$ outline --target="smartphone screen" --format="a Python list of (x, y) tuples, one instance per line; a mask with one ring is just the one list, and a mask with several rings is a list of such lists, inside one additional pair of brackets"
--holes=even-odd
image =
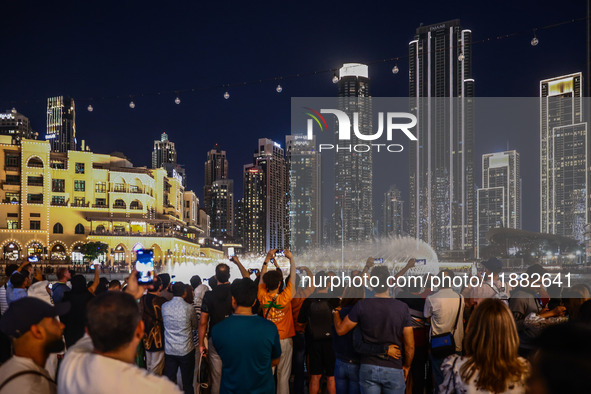
[(375, 258), (374, 260), (374, 264), (383, 264), (383, 258)]
[(137, 254), (136, 269), (138, 273), (138, 284), (152, 284), (155, 275), (154, 268), (153, 249), (138, 249)]
[(234, 247), (228, 247), (228, 257), (230, 258), (234, 257), (235, 254)]
[(415, 262), (415, 266), (424, 265), (426, 265), (426, 259), (416, 259)]
[(276, 250), (278, 251), (274, 254), (277, 256), (279, 256), (284, 257), (285, 255), (283, 250)]

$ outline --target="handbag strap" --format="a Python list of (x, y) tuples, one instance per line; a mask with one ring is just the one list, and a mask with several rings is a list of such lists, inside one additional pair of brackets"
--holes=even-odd
[(461, 309), (461, 305), (462, 297), (463, 296), (459, 295), (459, 303), (458, 310), (456, 316), (453, 330), (451, 331), (453, 335), (454, 333), (455, 335), (455, 331), (456, 331), (459, 318), (460, 311)]
[(279, 294), (278, 292), (273, 298), (265, 315), (265, 319), (267, 319), (268, 315), (269, 314), (271, 309), (272, 309)]
[(21, 376), (26, 375), (37, 375), (42, 377), (54, 385), (56, 385), (55, 381), (44, 374), (42, 372), (34, 370), (24, 370), (26, 371), (21, 371), (14, 374), (5, 380), (0, 386), (0, 390), (1, 390), (11, 381)]

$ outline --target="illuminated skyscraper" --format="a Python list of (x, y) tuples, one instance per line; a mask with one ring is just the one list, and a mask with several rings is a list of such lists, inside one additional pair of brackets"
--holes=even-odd
[(474, 83), (471, 64), (471, 31), (462, 29), (459, 19), (417, 28), (414, 40), (409, 43), (409, 93), (411, 101), (411, 110), (419, 120), (415, 130), (418, 141), (410, 141), (410, 209), (409, 234), (428, 243), (443, 257), (459, 258), (472, 256), (474, 244), (474, 221), (475, 201), (473, 144), (474, 140), (472, 98), (474, 94)]
[(316, 139), (308, 140), (302, 135), (286, 135), (287, 166), (289, 177), (289, 217), (291, 248), (293, 251), (300, 252), (312, 247), (318, 247), (321, 242), (321, 187), (320, 183), (321, 173), (321, 165), (320, 154), (316, 149)]
[(234, 235), (234, 195), (233, 180), (224, 179), (220, 179), (213, 182), (210, 190), (211, 204), (210, 227), (210, 236), (219, 238), (228, 237), (232, 238)]
[(384, 201), (382, 207), (382, 229), (381, 233), (388, 236), (395, 235), (402, 235), (404, 230), (404, 208), (403, 210), (404, 203), (402, 199), (400, 190), (395, 187), (397, 186), (391, 186), (389, 190), (384, 195)]
[(62, 96), (48, 98), (47, 104), (47, 124), (46, 139), (51, 141), (51, 150), (55, 152), (66, 152), (69, 150), (76, 150), (76, 135), (75, 112), (75, 104), (73, 99)]
[(265, 209), (265, 174), (262, 168), (253, 164), (244, 165), (244, 195), (242, 207), (243, 245), (247, 252), (262, 254), (266, 252), (265, 235), (266, 220)]
[(160, 168), (164, 163), (177, 164), (177, 153), (175, 148), (175, 144), (168, 139), (168, 135), (164, 132), (163, 132), (159, 141), (158, 140), (154, 141), (154, 149), (152, 153), (152, 168)]
[(219, 145), (216, 144), (213, 149), (207, 153), (207, 159), (204, 166), (205, 170), (204, 185), (204, 209), (212, 217), (212, 201), (211, 188), (214, 181), (228, 179), (228, 161), (226, 157), (226, 151), (220, 149)]
[(488, 245), (486, 235), (490, 229), (498, 227), (521, 229), (521, 193), (520, 160), (519, 155), (515, 150), (503, 152), (491, 153), (482, 156), (482, 188), (477, 191), (477, 249), (478, 257), (481, 258), (481, 248)]
[(3, 113), (0, 113), (0, 135), (8, 135), (12, 137), (13, 143), (19, 143), (21, 139), (32, 139), (36, 138), (36, 133), (34, 133), (30, 125), (29, 119), (25, 116), (17, 112), (14, 107), (11, 111), (7, 111)]
[[(334, 212), (335, 234), (335, 240), (340, 244), (342, 240), (349, 241), (363, 241), (371, 238), (373, 228), (372, 151), (361, 153), (355, 153), (343, 148), (335, 153), (335, 208)], [(369, 86), (368, 65), (354, 63), (343, 64), (339, 71), (338, 92), (337, 104), (339, 109), (349, 114), (349, 118), (353, 120), (353, 112), (359, 112), (359, 129), (361, 133), (368, 134), (372, 126), (371, 113)], [(350, 141), (351, 146), (363, 143), (356, 135), (352, 135)]]
[(580, 241), (584, 240), (584, 227), (588, 220), (588, 201), (587, 184), (588, 180), (587, 125), (583, 120), (582, 91), (582, 73), (576, 73), (540, 81), (540, 167), (541, 185), (540, 204), (541, 208), (540, 221), (540, 232), (572, 237)]

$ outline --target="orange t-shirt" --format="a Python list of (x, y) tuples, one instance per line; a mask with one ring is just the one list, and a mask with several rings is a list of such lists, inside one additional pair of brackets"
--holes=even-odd
[(276, 299), (270, 312), (267, 314), (268, 309), (272, 302), (274, 295), (268, 292), (266, 286), (263, 281), (261, 281), (258, 290), (258, 299), (263, 309), (263, 316), (267, 315), (267, 319), (271, 321), (276, 325), (279, 335), (280, 340), (292, 337), (295, 335), (291, 304), (292, 296), (292, 291), (291, 282), (289, 282), (285, 288)]

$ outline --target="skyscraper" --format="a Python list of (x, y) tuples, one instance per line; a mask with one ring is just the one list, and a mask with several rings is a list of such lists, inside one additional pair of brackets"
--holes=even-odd
[[(335, 238), (337, 242), (348, 241), (363, 241), (371, 238), (373, 228), (372, 151), (361, 153), (353, 153), (345, 149), (335, 152), (335, 208), (334, 212)], [(372, 126), (371, 117), (372, 117), (369, 88), (368, 65), (354, 63), (343, 64), (339, 71), (338, 92), (337, 106), (353, 120), (353, 112), (359, 112), (359, 131), (367, 135)], [(355, 145), (363, 142), (355, 135), (351, 135), (350, 145)]]
[(481, 254), (481, 247), (488, 245), (486, 235), (491, 228), (500, 227), (521, 229), (521, 193), (520, 160), (519, 155), (515, 150), (482, 155), (482, 188), (477, 191), (477, 248), (478, 258)]
[(163, 164), (167, 163), (177, 165), (177, 153), (175, 148), (175, 144), (168, 139), (168, 135), (164, 132), (163, 132), (159, 141), (158, 140), (154, 141), (154, 148), (152, 154), (152, 168), (159, 168), (163, 166)]
[(471, 31), (462, 28), (458, 19), (417, 28), (414, 40), (409, 43), (409, 96), (411, 100), (411, 110), (419, 120), (416, 129), (418, 141), (410, 141), (410, 209), (409, 234), (428, 243), (443, 257), (471, 257), (474, 245), (474, 208), (475, 200), (473, 147), (474, 143), (473, 112), (474, 81), (472, 77), (471, 57)]
[(253, 164), (244, 166), (244, 245), (247, 251), (258, 253), (263, 253), (270, 249), (283, 249), (289, 246), (289, 232), (287, 202), (287, 175), (284, 151), (278, 143), (266, 138), (260, 138), (258, 142), (258, 149), (255, 153)]
[(234, 216), (234, 239), (238, 242), (243, 244), (244, 234), (244, 198), (238, 199), (235, 205)]
[(286, 149), (287, 169), (289, 177), (289, 217), (291, 249), (297, 253), (313, 247), (318, 247), (321, 243), (321, 223), (322, 219), (321, 210), (321, 165), (320, 154), (316, 149), (316, 141), (314, 136), (311, 141), (302, 135), (286, 135)]
[(210, 227), (210, 235), (213, 237), (217, 237), (221, 238), (228, 237), (232, 238), (234, 235), (234, 193), (233, 180), (224, 179), (220, 179), (213, 182), (210, 190), (211, 204)]
[(13, 143), (19, 143), (21, 139), (31, 139), (36, 138), (36, 134), (33, 131), (30, 125), (29, 119), (25, 116), (17, 112), (15, 108), (0, 114), (0, 135), (8, 135), (12, 137)]
[(48, 98), (47, 104), (47, 124), (46, 139), (51, 141), (51, 150), (55, 152), (66, 152), (69, 150), (76, 150), (76, 135), (75, 112), (75, 104), (73, 99), (62, 96)]
[(217, 143), (207, 154), (207, 159), (204, 165), (205, 169), (204, 186), (204, 209), (211, 216), (213, 215), (212, 208), (212, 201), (211, 188), (214, 181), (219, 180), (228, 179), (228, 161), (226, 157), (226, 151), (220, 149), (219, 145)]
[(402, 199), (400, 190), (393, 185), (389, 189), (384, 195), (384, 201), (382, 207), (382, 229), (381, 233), (388, 236), (395, 235), (402, 235), (404, 230), (404, 208), (403, 210), (404, 203)]
[(248, 252), (262, 254), (266, 252), (265, 237), (266, 218), (265, 211), (265, 176), (264, 171), (260, 167), (253, 164), (244, 165), (244, 179), (243, 183), (244, 189), (244, 194), (242, 207), (243, 243), (244, 249)]
[(540, 169), (541, 183), (540, 206), (540, 231), (574, 238), (580, 241), (584, 241), (584, 227), (588, 220), (588, 198), (587, 185), (588, 179), (587, 124), (583, 122), (582, 89), (582, 73), (575, 73), (540, 81)]

